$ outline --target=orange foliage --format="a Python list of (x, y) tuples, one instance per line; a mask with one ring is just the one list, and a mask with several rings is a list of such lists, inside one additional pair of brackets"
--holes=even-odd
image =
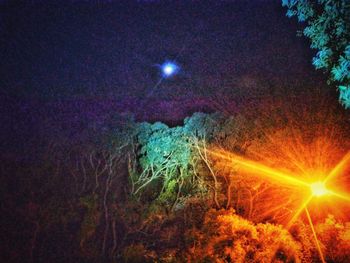
[(268, 223), (264, 224), (263, 223), (255, 224), (235, 214), (234, 209), (228, 210), (209, 210), (206, 215), (202, 228), (198, 230), (194, 229), (188, 232), (187, 236), (191, 241), (188, 257), (190, 262), (257, 262), (261, 263), (266, 262), (301, 262), (302, 258), (302, 247), (300, 243), (294, 239), (290, 233), (281, 226)]
[(336, 220), (333, 215), (328, 215), (324, 222), (319, 224), (315, 226), (316, 230), (319, 239), (323, 245), (323, 250), (327, 253), (325, 253), (327, 261), (336, 262), (350, 262), (350, 222), (343, 223)]

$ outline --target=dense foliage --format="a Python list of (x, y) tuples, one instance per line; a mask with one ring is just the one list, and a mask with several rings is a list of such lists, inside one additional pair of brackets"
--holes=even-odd
[[(32, 262), (262, 262), (318, 262), (319, 258), (310, 227), (300, 220), (290, 229), (283, 228), (286, 219), (292, 215), (295, 194), (300, 197), (300, 191), (260, 180), (250, 173), (242, 171), (223, 158), (216, 157), (210, 154), (210, 150), (220, 149), (258, 160), (270, 165), (282, 165), (291, 170), (293, 157), (283, 150), (301, 145), (315, 152), (312, 157), (323, 155), (330, 161), (330, 155), (338, 160), (349, 146), (343, 116), (333, 114), (331, 109), (318, 101), (310, 100), (295, 97), (288, 109), (285, 103), (275, 101), (275, 105), (283, 105), (284, 109), (268, 104), (255, 110), (261, 115), (257, 121), (255, 112), (250, 111), (244, 114), (196, 113), (184, 120), (181, 126), (170, 127), (164, 123), (137, 122), (129, 115), (119, 115), (104, 133), (86, 132), (89, 138), (73, 144), (65, 141), (48, 144), (34, 166), (18, 166), (12, 171), (7, 164), (2, 170), (9, 175), (25, 173), (26, 177), (10, 176), (8, 185), (16, 185), (16, 191), (12, 192), (10, 187), (2, 194), (5, 208), (11, 207), (11, 196), (15, 194), (19, 203), (9, 218), (11, 224), (3, 231), (18, 243), (6, 242), (4, 262), (22, 262), (25, 257)], [(347, 262), (349, 255), (348, 243), (349, 227), (345, 220), (331, 217), (314, 222), (327, 260), (337, 262)], [(323, 154), (318, 151), (326, 140), (321, 136), (327, 136), (327, 151)], [(320, 110), (326, 109), (331, 111), (320, 116)], [(332, 131), (328, 133), (325, 127), (332, 125)], [(339, 246), (335, 247), (331, 241), (336, 239)], [(296, 151), (298, 157), (303, 155), (304, 151)], [(17, 219), (22, 218), (20, 226)]]
[(337, 86), (339, 91), (339, 102), (346, 108), (350, 108), (350, 2), (347, 0), (332, 1), (324, 0), (311, 1), (297, 0), (282, 0), (282, 5), (288, 7), (287, 16), (297, 16), (299, 22), (305, 23), (305, 27), (303, 34), (311, 40), (311, 48), (316, 49), (317, 53), (313, 60), (313, 64), (316, 69), (321, 69), (330, 74), (329, 80)]
[(192, 231), (193, 235), (193, 246), (190, 250), (191, 262), (301, 262), (302, 256), (301, 247), (300, 243), (296, 241), (288, 231), (281, 226), (270, 224), (255, 224), (235, 214), (234, 210), (223, 210), (219, 211), (213, 210), (209, 210), (205, 216), (203, 225), (199, 231)]

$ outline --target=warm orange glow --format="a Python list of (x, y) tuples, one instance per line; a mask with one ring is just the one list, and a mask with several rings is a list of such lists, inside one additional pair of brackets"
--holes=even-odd
[[(325, 261), (324, 257), (310, 214), (308, 210), (308, 206), (313, 199), (317, 197), (336, 197), (350, 202), (350, 195), (344, 193), (340, 193), (332, 189), (326, 188), (326, 183), (338, 175), (343, 172), (350, 159), (350, 153), (347, 153), (335, 167), (327, 174), (329, 175), (323, 177), (323, 181), (318, 178), (312, 178), (310, 179), (319, 180), (311, 183), (309, 178), (305, 178), (307, 169), (304, 169), (302, 165), (299, 165), (296, 161), (297, 167), (303, 172), (300, 175), (286, 172), (273, 168), (267, 166), (261, 163), (247, 159), (241, 156), (221, 150), (209, 150), (206, 148), (203, 150), (215, 157), (225, 160), (226, 165), (244, 170), (253, 174), (259, 175), (263, 179), (270, 179), (275, 182), (307, 188), (311, 190), (311, 195), (309, 194), (304, 197), (300, 207), (294, 210), (294, 214), (287, 224), (286, 226), (288, 230), (300, 216), (303, 211), (305, 212), (313, 234), (316, 246), (320, 256), (321, 261), (324, 263)], [(275, 207), (279, 207), (277, 199), (276, 201)], [(275, 209), (271, 209), (268, 211), (272, 211)]]
[(324, 182), (326, 183), (327, 182), (337, 175), (342, 172), (345, 166), (350, 160), (350, 150), (342, 159), (332, 170), (328, 175), (325, 180)]
[[(235, 187), (234, 192), (241, 203), (245, 197), (249, 209), (248, 218), (256, 222), (263, 222), (268, 221), (284, 225), (288, 230), (301, 219), (310, 225), (315, 242), (321, 261), (326, 262), (322, 251), (328, 251), (318, 238), (318, 228), (313, 226), (321, 223), (328, 214), (335, 214), (344, 219), (349, 220), (348, 206), (350, 202), (350, 167), (349, 134), (347, 130), (348, 121), (344, 122), (342, 117), (332, 108), (325, 106), (325, 102), (307, 103), (295, 96), (295, 100), (287, 106), (283, 103), (276, 108), (276, 103), (262, 107), (257, 120), (257, 111), (252, 112), (250, 116), (254, 121), (247, 133), (248, 142), (244, 141), (245, 131), (232, 140), (228, 140), (227, 148), (239, 151), (243, 155), (226, 151), (221, 148), (212, 147), (208, 150), (204, 149), (212, 160), (218, 175), (223, 175), (225, 180)], [(238, 195), (241, 188), (250, 193), (245, 196)], [(301, 106), (297, 107), (298, 102), (302, 102)], [(246, 216), (244, 208), (242, 215)], [(253, 136), (249, 137), (251, 131)], [(243, 124), (247, 121), (243, 119)], [(246, 122), (250, 124), (250, 119)], [(235, 202), (231, 202), (238, 207)]]
[(288, 229), (290, 228), (299, 217), (300, 215), (310, 202), (312, 200), (313, 196), (311, 196), (313, 195), (309, 196), (297, 210), (294, 214), (290, 221), (288, 223), (286, 227)]
[(350, 202), (350, 196), (348, 194), (344, 193), (337, 192), (333, 191), (328, 191), (330, 195), (337, 197), (346, 201)]
[(318, 197), (323, 196), (329, 193), (329, 192), (326, 187), (324, 183), (320, 181), (313, 183), (310, 185), (313, 196), (314, 196)]
[[(276, 170), (278, 169), (271, 168), (260, 163), (255, 161), (249, 160), (241, 156), (222, 150), (216, 150), (202, 149), (207, 152), (207, 153), (219, 158), (226, 160), (231, 166), (238, 165), (242, 169), (246, 171), (251, 172), (262, 177), (271, 179), (276, 182), (305, 187), (310, 188), (312, 193), (311, 200), (313, 196), (314, 197), (318, 197), (326, 195), (334, 196), (350, 202), (350, 196), (344, 193), (340, 193), (326, 188), (325, 184), (330, 178), (335, 176), (343, 171), (345, 165), (350, 159), (350, 153), (347, 153), (345, 156), (326, 177), (323, 181), (317, 181), (313, 183), (309, 183), (307, 180), (303, 180), (296, 178), (299, 176)], [(309, 200), (308, 196), (305, 200)], [(306, 206), (308, 202), (304, 205), (302, 207)]]

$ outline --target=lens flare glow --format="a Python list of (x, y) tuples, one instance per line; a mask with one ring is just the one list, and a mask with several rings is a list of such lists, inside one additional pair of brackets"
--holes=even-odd
[(164, 78), (170, 77), (174, 75), (179, 71), (179, 67), (176, 63), (172, 62), (166, 62), (161, 66), (162, 72), (162, 74)]
[[(335, 197), (349, 202), (350, 198), (348, 194), (339, 192), (332, 189), (328, 189), (325, 184), (332, 179), (341, 173), (347, 165), (350, 160), (348, 152), (323, 179), (324, 180), (310, 182), (309, 180), (302, 178), (304, 176), (291, 173), (283, 172), (284, 171), (269, 167), (256, 161), (250, 160), (238, 155), (219, 149), (208, 150), (207, 148), (203, 148), (208, 154), (223, 160), (226, 164), (236, 168), (238, 167), (253, 174), (257, 175), (263, 179), (268, 179), (281, 184), (282, 185), (290, 185), (309, 189), (309, 193), (305, 195), (300, 206), (295, 209), (294, 213), (289, 221), (286, 225), (286, 228), (289, 229), (301, 215), (304, 211), (305, 212), (314, 237), (315, 242), (321, 261), (324, 263), (326, 262), (312, 221), (308, 206), (315, 197)], [(311, 195), (309, 194), (311, 189)]]
[[(224, 159), (227, 163), (228, 161), (231, 166), (237, 166), (242, 169), (255, 174), (263, 178), (273, 180), (274, 182), (278, 182), (282, 184), (297, 185), (297, 186), (308, 187), (311, 191), (313, 196), (318, 196), (329, 195), (333, 196), (349, 201), (349, 196), (346, 194), (337, 192), (326, 188), (325, 182), (328, 181), (330, 176), (334, 176), (342, 171), (337, 164), (324, 181), (317, 181), (313, 183), (309, 183), (308, 180), (304, 180), (300, 179), (297, 175), (291, 173), (283, 172), (279, 170), (269, 167), (258, 162), (250, 160), (238, 155), (221, 150), (215, 150), (203, 149), (209, 154), (218, 158)], [(344, 159), (341, 159), (342, 166), (345, 166), (343, 162)], [(334, 170), (335, 169), (338, 171), (335, 174)], [(347, 153), (346, 156), (350, 156)], [(350, 159), (346, 160), (349, 161)]]
[[(350, 205), (350, 137), (347, 128), (348, 123), (345, 116), (339, 114), (336, 109), (329, 106), (328, 99), (316, 98), (303, 93), (303, 97), (296, 96), (286, 105), (284, 100), (278, 101), (278, 107), (275, 100), (268, 102), (264, 101), (260, 108), (258, 103), (254, 106), (260, 109), (259, 116), (261, 120), (257, 120), (256, 111), (245, 112), (244, 118), (237, 121), (237, 125), (243, 127), (241, 133), (234, 131), (232, 138), (212, 143), (208, 148), (204, 143), (202, 151), (206, 150), (217, 176), (221, 176), (224, 181), (229, 183), (227, 204), (237, 209), (241, 215), (257, 223), (266, 222), (276, 223), (284, 226), (288, 230), (293, 231), (293, 226), (306, 223), (310, 225), (320, 261), (325, 262), (326, 250), (323, 237), (319, 240), (317, 234), (325, 235), (318, 227), (329, 214), (336, 216), (342, 221), (348, 222)], [(248, 129), (244, 130), (247, 124)]]
[(328, 194), (328, 191), (324, 183), (319, 181), (319, 182), (312, 183), (311, 185), (310, 185), (313, 196), (314, 196), (318, 197), (323, 196)]

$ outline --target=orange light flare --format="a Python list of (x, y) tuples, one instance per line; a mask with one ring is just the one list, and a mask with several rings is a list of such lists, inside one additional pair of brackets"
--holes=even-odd
[[(265, 191), (255, 199), (257, 210), (253, 217), (258, 223), (268, 221), (281, 224), (288, 229), (302, 220), (310, 225), (321, 261), (325, 262), (321, 244), (317, 236), (317, 229), (313, 225), (324, 221), (325, 217), (329, 214), (342, 221), (349, 222), (350, 216), (350, 140), (348, 116), (339, 111), (329, 99), (328, 93), (320, 89), (317, 97), (306, 92), (288, 94), (286, 99), (273, 97), (272, 101), (263, 101), (261, 105), (257, 105), (253, 110), (249, 109), (247, 116), (249, 127), (238, 134), (235, 146), (231, 141), (220, 143), (229, 149), (237, 149), (244, 152), (244, 156), (235, 154), (217, 147), (207, 149), (208, 155), (212, 159), (218, 173), (222, 172), (225, 176), (225, 169), (231, 167), (236, 180), (246, 180), (245, 184), (249, 186), (251, 182), (262, 182), (269, 186), (269, 190)], [(288, 209), (289, 213), (283, 218), (279, 216), (282, 209)], [(271, 213), (267, 220), (259, 216)], [(254, 193), (259, 192), (260, 187), (256, 191), (253, 187)]]
[(295, 175), (280, 171), (276, 169), (266, 166), (263, 164), (250, 160), (246, 159), (241, 156), (222, 150), (215, 150), (204, 149), (210, 154), (218, 158), (224, 159), (232, 166), (237, 165), (239, 168), (248, 172), (252, 172), (256, 175), (264, 176), (267, 179), (271, 179), (278, 182), (283, 184), (307, 187), (308, 188), (310, 184), (302, 180), (298, 179)]
[(329, 192), (325, 185), (322, 181), (316, 181), (318, 182), (311, 183), (310, 186), (312, 194), (312, 196), (316, 196), (317, 197), (327, 195)]
[[(297, 186), (302, 197), (302, 201), (300, 207), (296, 208), (292, 217), (286, 225), (286, 228), (289, 229), (301, 215), (304, 211), (313, 234), (315, 244), (322, 262), (326, 262), (315, 229), (308, 207), (312, 207), (312, 200), (321, 201), (317, 203), (320, 205), (328, 204), (324, 201), (330, 201), (330, 198), (339, 199), (345, 201), (348, 206), (350, 202), (350, 195), (346, 193), (338, 191), (327, 185), (340, 174), (342, 174), (350, 161), (350, 152), (347, 153), (329, 173), (320, 180), (318, 175), (312, 181), (304, 179), (300, 179), (298, 175), (275, 169), (255, 161), (250, 160), (238, 155), (222, 150), (209, 150), (204, 148), (207, 152), (207, 153), (220, 159), (224, 159), (227, 163), (259, 176), (262, 179), (269, 179), (278, 184), (293, 186)], [(273, 211), (281, 209), (281, 200), (277, 200), (276, 205), (272, 203), (272, 207), (268, 211), (275, 212)], [(306, 169), (300, 169), (305, 173)], [(320, 211), (325, 209), (316, 209)], [(303, 193), (305, 190), (307, 194)]]
[(331, 171), (327, 176), (324, 181), (325, 184), (330, 181), (330, 180), (338, 175), (342, 172), (344, 171), (344, 170), (350, 162), (350, 150), (341, 160)]
[[(242, 171), (248, 172), (252, 176), (256, 176), (260, 179), (267, 180), (272, 183), (287, 187), (294, 189), (295, 195), (301, 197), (299, 203), (301, 203), (300, 207), (294, 208), (295, 212), (287, 226), (292, 225), (306, 207), (313, 201), (322, 201), (318, 204), (326, 204), (330, 202), (344, 200), (348, 206), (350, 200), (350, 196), (348, 193), (339, 191), (334, 185), (330, 186), (332, 180), (342, 173), (347, 166), (350, 160), (350, 153), (347, 153), (337, 165), (325, 176), (320, 175), (314, 176), (317, 179), (311, 177), (297, 174), (280, 169), (272, 168), (256, 161), (250, 160), (236, 154), (220, 149), (211, 149), (205, 148), (204, 150), (210, 155), (218, 159), (224, 160), (226, 166), (238, 168)], [(280, 200), (276, 200), (276, 206), (280, 205), (281, 198)], [(295, 202), (298, 203), (297, 196)], [(275, 210), (272, 207), (271, 210)], [(275, 205), (270, 203), (270, 205)]]

